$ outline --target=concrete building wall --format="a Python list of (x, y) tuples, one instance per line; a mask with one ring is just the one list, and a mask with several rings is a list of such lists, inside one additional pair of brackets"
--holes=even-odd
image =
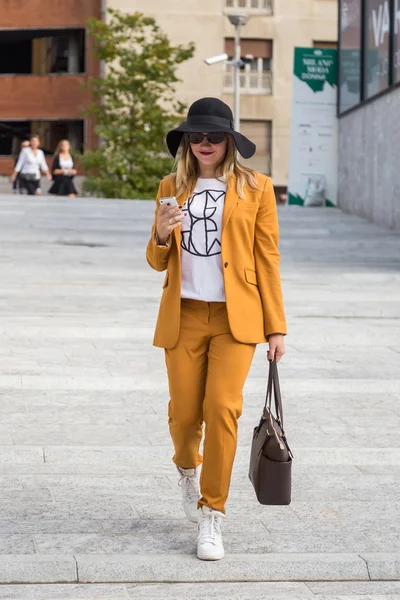
[(382, 225), (400, 229), (400, 171), (399, 167), (400, 145), (400, 121), (397, 116), (400, 112), (400, 87), (340, 118), (339, 125), (339, 206), (343, 211), (358, 215)]
[[(337, 41), (337, 0), (273, 0), (273, 14), (260, 10), (248, 11), (250, 18), (242, 33), (242, 38), (273, 39), (272, 95), (242, 91), (241, 100), (241, 119), (272, 122), (272, 176), (275, 186), (287, 187), (288, 178), (289, 146), (293, 57), (294, 46), (312, 46), (314, 41)], [(178, 72), (182, 81), (177, 88), (179, 99), (189, 105), (198, 98), (207, 95), (219, 97), (233, 107), (233, 94), (224, 92), (224, 67), (220, 64), (208, 66), (203, 62), (204, 58), (225, 52), (225, 39), (234, 37), (234, 28), (230, 24), (226, 15), (236, 9), (226, 8), (226, 0), (107, 0), (107, 6), (129, 12), (139, 11), (154, 17), (174, 44), (195, 41), (196, 49), (194, 58), (182, 65)]]
[(222, 0), (107, 0), (107, 7), (129, 12), (138, 11), (155, 18), (160, 27), (167, 33), (173, 44), (187, 44), (193, 41), (196, 46), (194, 58), (182, 64), (178, 70), (178, 76), (182, 81), (177, 87), (179, 99), (188, 105), (200, 97), (209, 95), (221, 97), (223, 81), (220, 64), (209, 68), (202, 59), (224, 52), (224, 40), (223, 29), (224, 17), (222, 9)]

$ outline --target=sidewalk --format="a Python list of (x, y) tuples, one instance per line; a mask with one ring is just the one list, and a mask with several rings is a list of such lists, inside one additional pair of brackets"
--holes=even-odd
[(400, 235), (333, 210), (280, 207), (282, 271), (289, 332), (286, 352), (280, 372), (288, 438), (294, 453), (293, 502), (289, 507), (262, 507), (257, 503), (247, 475), (251, 431), (261, 412), (267, 370), (264, 346), (259, 346), (246, 387), (237, 456), (224, 530), (226, 560), (208, 565), (195, 558), (196, 527), (184, 520), (166, 419), (168, 395), (162, 351), (150, 345), (164, 276), (149, 269), (143, 257), (154, 213), (154, 203), (0, 196), (0, 583), (29, 585), (0, 585), (0, 599), (15, 600), (166, 598), (314, 599), (400, 596)]
[[(10, 182), (10, 176), (0, 176), (0, 198), (4, 195), (8, 195), (12, 193), (12, 185)], [(43, 194), (47, 193), (51, 186), (53, 182), (49, 182), (46, 177), (42, 175), (41, 180), (41, 187)], [(81, 193), (84, 179), (84, 177), (79, 175), (74, 178), (74, 183), (79, 193)]]

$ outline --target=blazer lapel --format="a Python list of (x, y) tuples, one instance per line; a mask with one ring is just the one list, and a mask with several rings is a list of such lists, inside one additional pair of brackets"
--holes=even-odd
[(232, 174), (227, 183), (227, 188), (224, 207), (223, 213), (222, 226), (222, 231), (226, 227), (237, 201), (236, 182), (236, 178), (235, 174)]
[[(181, 227), (176, 227), (173, 232), (175, 237), (176, 242), (179, 256), (180, 256), (181, 248)], [(181, 207), (183, 205), (186, 199), (185, 197), (185, 193), (184, 193), (179, 196), (176, 197), (178, 203)]]

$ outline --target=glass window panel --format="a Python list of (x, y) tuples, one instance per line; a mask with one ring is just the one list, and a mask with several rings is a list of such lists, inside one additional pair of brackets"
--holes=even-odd
[(55, 152), (58, 142), (62, 139), (68, 139), (72, 142), (73, 149), (83, 153), (84, 137), (84, 120), (78, 120), (72, 121), (64, 120), (50, 121), (42, 120), (40, 121), (0, 121), (0, 155), (5, 155), (18, 154), (20, 150), (20, 142), (28, 138), (33, 133), (39, 133), (41, 140), (43, 150), (47, 156)]
[(265, 58), (267, 59), (263, 59), (263, 71), (267, 71), (271, 70), (271, 59), (269, 58)]
[(361, 90), (361, 0), (342, 0), (340, 5), (341, 17), (341, 28), (339, 60), (340, 62), (340, 112), (347, 110), (358, 104), (361, 98), (360, 94)]
[(390, 13), (389, 0), (367, 0), (366, 7), (367, 12), (366, 17), (366, 37), (365, 60), (365, 92), (367, 98), (371, 97), (384, 90), (389, 86), (389, 43), (390, 21)]
[(393, 71), (394, 69), (393, 78), (394, 82), (396, 83), (400, 81), (400, 0), (394, 0), (394, 22), (393, 26), (394, 38), (394, 44)]

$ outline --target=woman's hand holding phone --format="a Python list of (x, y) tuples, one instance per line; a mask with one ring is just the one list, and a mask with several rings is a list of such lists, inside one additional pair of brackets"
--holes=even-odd
[(171, 197), (172, 198), (160, 198), (160, 207), (157, 216), (157, 224), (156, 229), (159, 245), (165, 245), (171, 233), (176, 227), (180, 226), (184, 218), (182, 211), (175, 198)]

